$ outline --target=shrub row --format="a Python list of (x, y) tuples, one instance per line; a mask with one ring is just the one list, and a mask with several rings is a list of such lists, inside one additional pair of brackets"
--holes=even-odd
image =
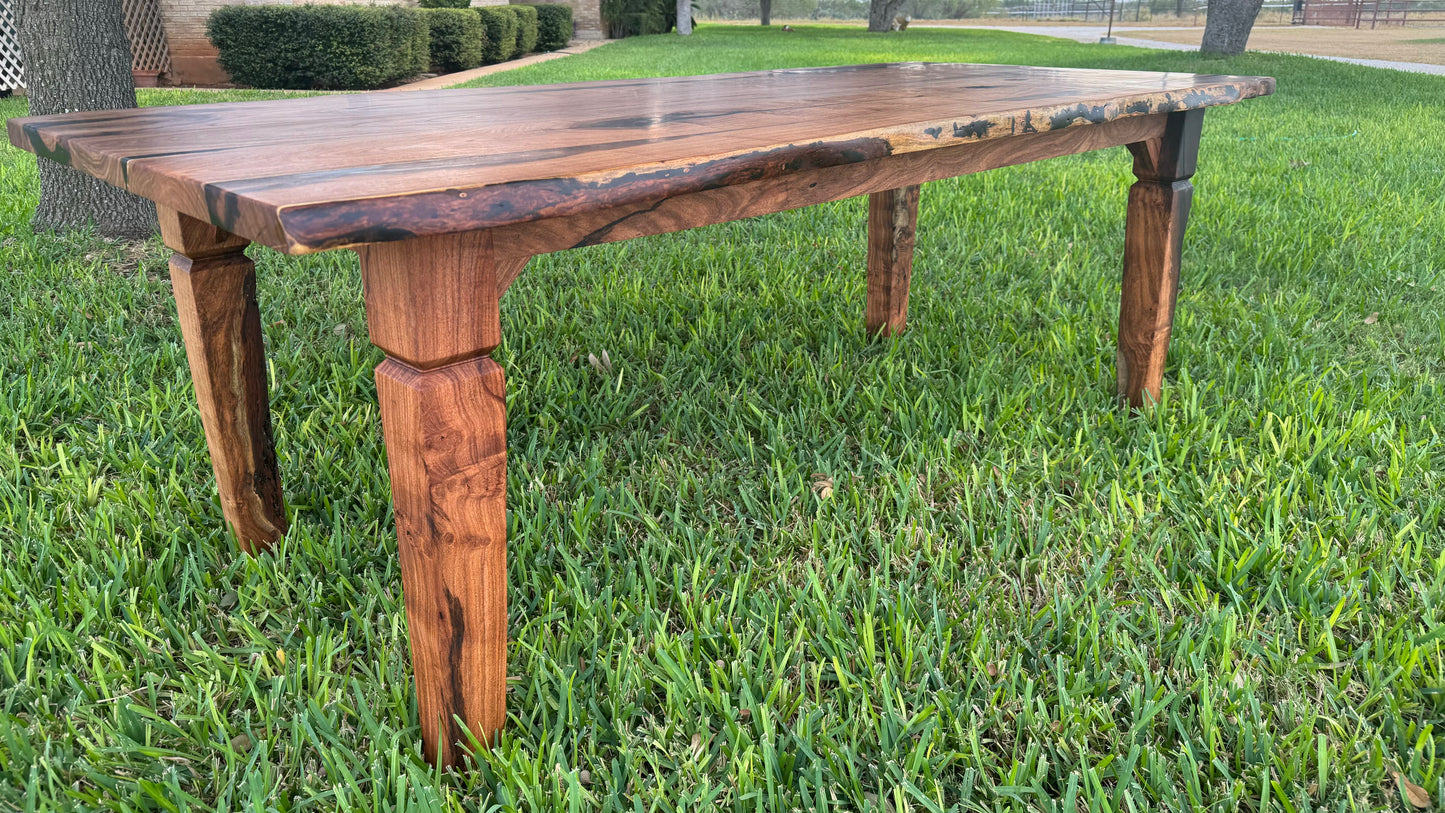
[(426, 15), (430, 34), (430, 54), (432, 70), (438, 73), (448, 73), (470, 69), (482, 64), (487, 44), (486, 32), (478, 15), (467, 8), (427, 7)]
[(676, 21), (676, 3), (672, 0), (601, 0), (600, 11), (610, 38), (620, 38), (637, 35), (657, 34), (666, 33), (672, 29)]
[(572, 8), (567, 5), (553, 4), (532, 5), (538, 15), (538, 33), (537, 50), (545, 52), (555, 51), (565, 47), (571, 39), (573, 32)]
[(486, 6), (473, 9), (480, 15), (487, 39), (484, 62), (490, 64), (507, 60), (516, 55), (519, 23), (519, 17), (511, 10), (512, 6)]
[(421, 13), (407, 8), (316, 5), (294, 6), (225, 6), (214, 11), (208, 21), (207, 34), (220, 53), (220, 64), (236, 82), (254, 87), (298, 89), (373, 88), (425, 71), (429, 64), (429, 38), (427, 25)]
[(206, 32), (220, 53), (220, 63), (236, 83), (263, 88), (312, 89), (370, 89), (390, 84), (425, 71), (453, 72), (512, 58), (538, 49), (555, 50), (566, 45), (572, 34), (571, 8), (564, 5), (519, 5), (467, 8), (468, 0), (421, 0), (422, 10), (394, 7), (319, 5), (279, 6), (224, 6), (211, 14)]
[(536, 51), (553, 51), (562, 48), (570, 41), (573, 31), (571, 6), (556, 4), (527, 5), (514, 4), (502, 6), (484, 6), (473, 9), (481, 18), (487, 40), (484, 63), (491, 64)]
[(516, 55), (523, 55), (533, 52), (536, 48), (538, 40), (538, 27), (539, 17), (537, 9), (528, 5), (510, 5), (504, 7), (516, 15), (518, 20), (518, 31), (516, 45)]

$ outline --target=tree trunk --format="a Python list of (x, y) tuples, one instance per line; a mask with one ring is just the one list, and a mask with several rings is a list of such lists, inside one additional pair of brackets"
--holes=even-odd
[(771, 23), (771, 14), (772, 0), (760, 0), (760, 24), (768, 27)]
[(1238, 55), (1244, 51), (1253, 25), (1262, 5), (1262, 0), (1210, 0), (1200, 52), (1224, 55)]
[[(131, 66), (131, 55), (119, 0), (19, 0), (13, 5), (18, 15), (18, 38), (25, 63), (30, 115), (43, 115), (67, 112), (129, 108), (136, 106)], [(156, 231), (156, 214), (152, 203), (49, 160), (38, 159), (41, 188), (40, 201), (31, 224), (36, 231), (67, 231), (93, 224), (96, 233), (106, 237), (145, 239)]]
[(868, 31), (873, 32), (886, 32), (891, 31), (893, 22), (897, 12), (904, 0), (870, 0)]
[(692, 17), (691, 0), (677, 0), (676, 7), (677, 11), (676, 30), (679, 35), (687, 36), (692, 33)]

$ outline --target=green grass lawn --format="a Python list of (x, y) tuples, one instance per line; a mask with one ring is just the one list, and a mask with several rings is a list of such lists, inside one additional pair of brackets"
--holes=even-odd
[[(383, 450), (355, 255), (340, 252), (295, 259), (256, 249), (280, 457), (294, 526), (275, 557), (244, 558), (224, 532), (160, 248), (30, 234), (37, 186), (33, 157), (6, 147), (0, 158), (0, 810), (834, 810), (1409, 810), (1401, 777), (1444, 799), (1445, 391), (1445, 79), (1269, 54), (1225, 60), (991, 32), (920, 30), (885, 37), (848, 29), (703, 26), (693, 38), (645, 37), (486, 79), (493, 85), (918, 58), (1275, 75), (1277, 96), (1208, 113), (1164, 403), (1147, 417), (1114, 408), (1113, 360), (1128, 159), (1121, 148), (925, 186), (908, 334), (892, 343), (864, 339), (864, 209), (857, 200), (680, 234), (538, 258), (505, 299), (500, 359), (510, 377), (510, 727), (472, 771), (438, 775), (422, 762)], [(269, 94), (143, 91), (144, 104), (191, 103)], [(616, 366), (604, 375), (585, 360), (606, 350)]]

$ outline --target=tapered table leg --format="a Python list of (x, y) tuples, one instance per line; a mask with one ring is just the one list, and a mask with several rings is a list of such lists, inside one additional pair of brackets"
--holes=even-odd
[(466, 739), (463, 725), (482, 743), (491, 745), (505, 721), (507, 617), (506, 574), (506, 447), (504, 370), (488, 356), (500, 341), (498, 301), (499, 273), (515, 263), (493, 256), (488, 234), (467, 234), (372, 245), (360, 249), (371, 338), (389, 357), (375, 370), (392, 487), (411, 650), (425, 756), (436, 765), (458, 764)]
[(1129, 190), (1117, 357), (1117, 391), (1120, 399), (1137, 408), (1159, 400), (1177, 296), (1182, 245), (1192, 198), (1191, 178), (1194, 173), (1204, 110), (1170, 114), (1163, 137), (1127, 145), (1134, 158), (1134, 173), (1139, 180)]
[(869, 336), (891, 336), (902, 332), (905, 328), (916, 230), (916, 223), (920, 189), (917, 184), (869, 195), (868, 212), (867, 296), (865, 326)]
[(262, 331), (257, 301), (254, 265), (242, 252), (249, 242), (203, 222), (161, 206), (157, 208), (163, 239), (174, 252), (170, 266), (181, 329), (224, 514), (244, 551), (255, 554), (268, 548), (286, 532), (287, 525), (270, 420)]

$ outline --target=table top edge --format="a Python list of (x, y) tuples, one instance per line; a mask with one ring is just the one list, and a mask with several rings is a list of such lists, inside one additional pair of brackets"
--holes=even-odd
[[(681, 164), (629, 166), (598, 173), (473, 186), (424, 189), (374, 197), (354, 196), (282, 205), (238, 196), (215, 206), (208, 188), (205, 213), (155, 197), (151, 199), (286, 253), (301, 254), (430, 234), (468, 231), (544, 219), (681, 193), (677, 177)], [(693, 172), (686, 183), (726, 185), (785, 173), (797, 168), (845, 164), (889, 155), (1099, 123), (1129, 116), (1167, 114), (1230, 104), (1274, 93), (1273, 77), (1047, 68), (1072, 72), (1191, 76), (1197, 83), (1185, 89), (1152, 93), (1122, 93), (1102, 104), (1083, 102), (1039, 108), (1037, 120), (1031, 108), (972, 118), (961, 116), (948, 121), (925, 120), (874, 130), (840, 133), (812, 144), (795, 144), (689, 160), (685, 172), (704, 165), (709, 171)], [(495, 199), (504, 194), (530, 203), (505, 205), (498, 213), (465, 221), (464, 227), (402, 228), (384, 222), (400, 207), (420, 211), (458, 193)], [(48, 148), (37, 126), (49, 121), (74, 120), (75, 114), (7, 119), (7, 135), (13, 146), (68, 165), (70, 156), (64, 147)], [(698, 79), (768, 73), (835, 70), (839, 68), (788, 68), (769, 71), (673, 78)], [(872, 68), (914, 65), (964, 65), (972, 63), (876, 63), (842, 68)], [(558, 197), (557, 189), (564, 181), (574, 189), (585, 188), (597, 193)], [(252, 212), (250, 228), (242, 226), (236, 213), (243, 209)], [(473, 209), (481, 210), (484, 202), (473, 199)], [(371, 219), (357, 214), (372, 209)], [(216, 190), (224, 200), (224, 182)], [(605, 83), (574, 83), (574, 87)], [(510, 87), (550, 88), (554, 85)], [(268, 225), (258, 229), (257, 217)]]

